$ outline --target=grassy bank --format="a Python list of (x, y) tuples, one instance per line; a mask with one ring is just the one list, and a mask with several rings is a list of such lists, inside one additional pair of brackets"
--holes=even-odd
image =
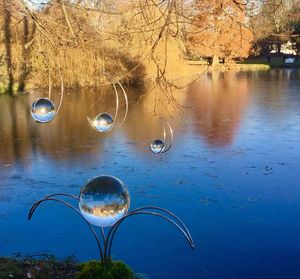
[(0, 257), (0, 279), (6, 279), (10, 278), (19, 279), (30, 278), (49, 279), (51, 278), (56, 279), (70, 279), (75, 277), (77, 267), (77, 263), (74, 258), (69, 258), (60, 261), (55, 258), (51, 256), (45, 256), (37, 258), (31, 257), (23, 257), (17, 256), (13, 258), (5, 257)]
[(226, 70), (244, 71), (266, 71), (270, 69), (270, 66), (265, 64), (249, 64), (237, 63), (233, 63), (227, 65), (221, 64), (215, 67), (209, 67), (209, 71), (217, 70), (228, 71)]
[[(31, 256), (23, 257), (19, 255), (13, 257), (0, 257), (0, 279), (23, 279), (27, 278), (36, 279), (69, 279), (78, 278), (78, 274), (84, 269), (85, 272), (81, 272), (81, 276), (79, 278), (94, 278), (92, 277), (86, 277), (87, 270), (90, 276), (91, 265), (84, 263), (79, 263), (72, 257), (67, 258), (63, 260), (59, 260), (52, 256), (48, 255), (44, 255), (36, 257)], [(124, 274), (124, 268), (130, 268), (119, 262), (111, 262), (115, 265), (121, 265), (121, 271), (117, 274)], [(149, 279), (145, 274), (134, 274), (132, 278), (139, 279)], [(119, 275), (111, 277), (106, 275), (105, 279), (122, 279), (126, 278), (122, 275)], [(96, 276), (95, 278), (100, 279), (103, 277)]]

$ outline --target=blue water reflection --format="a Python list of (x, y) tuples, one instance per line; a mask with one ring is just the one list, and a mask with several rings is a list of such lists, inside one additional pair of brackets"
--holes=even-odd
[[(3, 95), (0, 99), (0, 129), (1, 133), (0, 150), (0, 247), (1, 255), (9, 255), (16, 252), (33, 253), (49, 252), (62, 257), (73, 254), (82, 261), (99, 256), (92, 236), (81, 219), (66, 208), (56, 204), (42, 205), (31, 222), (26, 220), (28, 210), (33, 202), (49, 193), (62, 192), (78, 195), (81, 187), (89, 178), (102, 174), (110, 174), (122, 179), (129, 189), (131, 196), (131, 208), (147, 205), (162, 206), (175, 212), (189, 226), (197, 248), (192, 252), (179, 233), (167, 224), (150, 217), (138, 217), (123, 224), (115, 240), (113, 257), (125, 260), (137, 271), (144, 272), (151, 278), (219, 278), (233, 279), (247, 278), (299, 278), (300, 242), (300, 84), (300, 73), (294, 70), (273, 70), (269, 72), (211, 74), (201, 79), (198, 84), (188, 89), (181, 101), (188, 108), (182, 112), (185, 117), (171, 119), (175, 135), (174, 147), (167, 153), (153, 156), (148, 147), (149, 141), (160, 133), (160, 126), (143, 107), (143, 102), (150, 107), (153, 100), (144, 98), (139, 106), (131, 106), (126, 124), (122, 128), (113, 130), (110, 134), (97, 134), (87, 125), (86, 117), (90, 103), (97, 95), (74, 92), (66, 96), (65, 105), (53, 121), (46, 125), (39, 125), (30, 119), (30, 105), (35, 96), (23, 96), (13, 99)], [(137, 98), (135, 92), (131, 92), (131, 99)]]

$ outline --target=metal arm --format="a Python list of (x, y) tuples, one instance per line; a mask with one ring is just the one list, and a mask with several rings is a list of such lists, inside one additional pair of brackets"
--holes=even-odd
[(159, 217), (165, 220), (170, 223), (181, 232), (181, 234), (185, 237), (189, 244), (192, 249), (194, 248), (194, 244), (190, 237), (186, 232), (185, 230), (181, 228), (178, 224), (169, 218), (159, 213), (148, 211), (140, 211), (144, 209), (142, 208), (141, 208), (137, 210), (139, 211), (131, 212), (129, 213), (118, 221), (118, 222), (113, 225), (108, 233), (106, 241), (105, 248), (104, 257), (106, 258), (110, 258), (112, 246), (115, 235), (116, 232), (121, 223), (128, 218), (135, 215), (150, 215)]
[[(58, 202), (70, 208), (76, 212), (86, 223), (90, 229), (94, 236), (98, 247), (101, 260), (103, 261), (103, 254), (100, 241), (97, 235), (97, 234), (91, 224), (82, 216), (81, 212), (70, 204), (62, 200), (57, 199), (53, 198), (45, 198), (38, 201), (34, 204), (33, 205), (29, 211), (28, 215), (28, 219), (29, 221), (32, 217), (35, 211), (38, 207), (38, 206), (44, 202), (49, 201), (53, 201)], [(72, 195), (62, 194), (61, 194), (60, 195), (73, 196)], [(58, 193), (53, 195), (59, 195)]]

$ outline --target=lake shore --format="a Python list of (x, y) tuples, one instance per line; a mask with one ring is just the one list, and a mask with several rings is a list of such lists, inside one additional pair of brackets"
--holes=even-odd
[[(268, 71), (273, 68), (282, 68), (291, 69), (300, 67), (300, 60), (294, 66), (290, 66), (278, 61), (273, 62), (275, 63), (267, 64), (264, 59), (260, 58), (251, 58), (241, 62), (222, 64), (224, 63), (220, 63), (214, 66), (208, 64), (207, 60), (187, 60), (181, 59), (180, 64), (177, 59), (176, 61), (170, 61), (166, 68), (165, 77), (172, 82), (179, 83), (175, 85), (180, 87), (191, 83), (196, 80), (201, 76), (208, 73), (219, 72), (225, 72), (230, 71), (234, 72), (253, 71)], [(146, 66), (147, 74), (138, 82), (130, 86), (136, 88), (143, 85), (145, 83), (152, 82), (156, 81), (157, 75), (156, 68), (150, 64)], [(6, 86), (3, 82), (0, 85), (0, 94), (4, 94), (7, 93)], [(26, 90), (34, 90), (38, 87), (29, 83), (26, 88)], [(14, 92), (17, 93), (18, 84), (16, 83), (14, 86)], [(75, 85), (70, 87), (64, 87), (67, 89), (73, 89), (79, 86)], [(47, 88), (47, 84), (45, 84), (45, 87), (39, 87), (39, 89)], [(97, 88), (97, 86), (93, 87), (82, 87), (85, 88)]]
[[(22, 279), (26, 278), (53, 279), (74, 279), (78, 270), (78, 265), (80, 264), (75, 258), (71, 256), (65, 259), (60, 260), (51, 255), (45, 255), (29, 256), (23, 257), (19, 255), (14, 256), (16, 257), (0, 257), (0, 278), (7, 278)], [(135, 273), (134, 276), (135, 279), (148, 279), (148, 275), (140, 273)]]

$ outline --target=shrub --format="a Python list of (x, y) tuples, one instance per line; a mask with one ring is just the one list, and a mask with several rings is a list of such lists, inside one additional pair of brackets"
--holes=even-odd
[(78, 279), (96, 279), (94, 278), (101, 279), (133, 279), (135, 278), (133, 272), (130, 267), (123, 263), (124, 262), (116, 261), (110, 261), (105, 264), (103, 262), (99, 261), (88, 261), (90, 262), (83, 263), (78, 265), (78, 271), (76, 274), (75, 278)]

